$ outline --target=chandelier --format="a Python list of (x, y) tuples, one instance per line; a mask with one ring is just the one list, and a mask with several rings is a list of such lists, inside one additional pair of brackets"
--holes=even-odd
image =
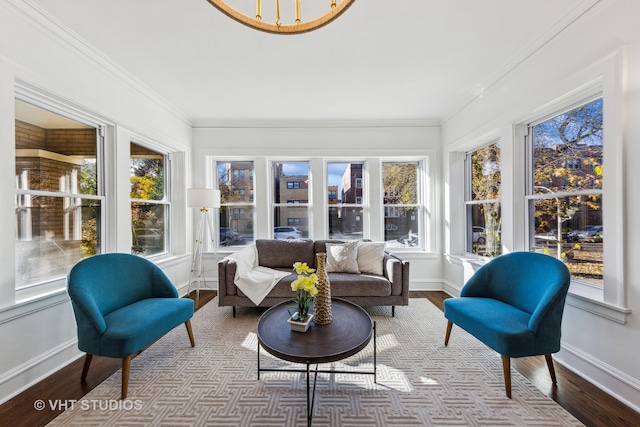
[[(258, 30), (278, 34), (297, 34), (311, 31), (321, 27), (333, 21), (355, 2), (355, 0), (313, 0), (314, 4), (325, 1), (327, 5), (325, 14), (308, 20), (302, 20), (303, 12), (301, 9), (301, 0), (282, 0), (283, 6), (282, 15), (281, 12), (281, 0), (267, 0), (263, 3), (270, 5), (263, 10), (262, 0), (255, 0), (255, 18), (237, 10), (227, 4), (226, 0), (206, 0), (211, 4), (225, 14), (235, 20), (245, 25)], [(286, 24), (281, 21), (282, 16), (288, 14), (295, 17), (294, 23)], [(263, 19), (263, 12), (274, 17), (273, 23)]]

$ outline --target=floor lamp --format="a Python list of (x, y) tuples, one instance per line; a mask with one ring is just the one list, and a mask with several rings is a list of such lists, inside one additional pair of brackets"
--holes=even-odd
[(204, 240), (208, 235), (211, 239), (215, 254), (216, 246), (215, 238), (217, 234), (213, 227), (212, 218), (208, 213), (210, 208), (220, 208), (220, 190), (201, 188), (192, 188), (187, 190), (187, 203), (188, 207), (199, 208), (199, 214), (195, 234), (192, 255), (192, 261), (190, 278), (188, 286), (188, 295), (190, 292), (191, 286), (193, 282), (197, 282), (195, 306), (198, 307), (199, 301), (200, 282), (204, 280), (204, 267), (202, 261), (202, 256)]

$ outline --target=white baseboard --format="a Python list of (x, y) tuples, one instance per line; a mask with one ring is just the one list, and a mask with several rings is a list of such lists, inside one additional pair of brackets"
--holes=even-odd
[(640, 413), (640, 381), (620, 371), (614, 367), (600, 360), (569, 344), (563, 343), (561, 351), (554, 355), (554, 360), (573, 372), (591, 383), (595, 386)]
[[(3, 403), (50, 376), (78, 358), (82, 357), (84, 353), (79, 351), (77, 345), (77, 339), (74, 338), (55, 347), (37, 357), (25, 362), (6, 372), (0, 374), (0, 404)], [(80, 381), (80, 373), (79, 371), (77, 380)]]

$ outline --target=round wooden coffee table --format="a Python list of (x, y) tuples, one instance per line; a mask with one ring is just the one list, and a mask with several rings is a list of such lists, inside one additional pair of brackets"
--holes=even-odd
[[(258, 380), (261, 372), (268, 371), (283, 371), (306, 372), (307, 390), (307, 416), (308, 426), (311, 425), (317, 373), (373, 374), (376, 383), (376, 346), (375, 323), (364, 309), (348, 301), (334, 298), (332, 302), (332, 322), (327, 325), (319, 325), (312, 323), (306, 332), (292, 331), (287, 320), (290, 316), (288, 311), (293, 305), (293, 301), (284, 302), (270, 308), (259, 318), (257, 327), (258, 347)], [(320, 370), (317, 365), (341, 360), (360, 352), (374, 337), (374, 356), (373, 371), (356, 371)], [(260, 347), (264, 348), (268, 353), (282, 360), (306, 365), (306, 369), (261, 368), (260, 363)], [(310, 373), (314, 373), (313, 394), (310, 390)], [(315, 369), (311, 369), (310, 365), (316, 365)]]

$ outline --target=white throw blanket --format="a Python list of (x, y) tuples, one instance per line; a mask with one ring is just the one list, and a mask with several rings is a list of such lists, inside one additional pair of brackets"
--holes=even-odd
[(258, 265), (258, 259), (256, 245), (251, 245), (233, 254), (227, 256), (226, 259), (233, 260), (236, 264), (236, 272), (234, 277), (234, 281), (236, 285), (254, 304), (259, 305), (263, 299), (267, 296), (280, 279), (290, 274), (290, 273), (280, 271)]

